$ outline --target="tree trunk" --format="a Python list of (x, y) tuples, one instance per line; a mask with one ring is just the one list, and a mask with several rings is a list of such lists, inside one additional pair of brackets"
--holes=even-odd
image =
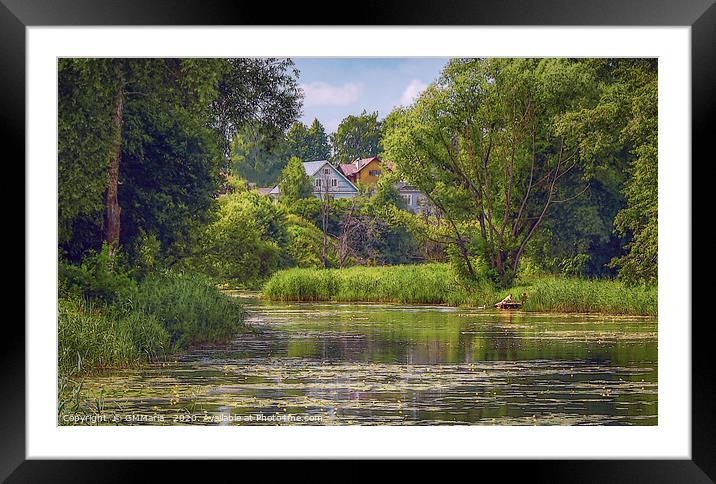
[(111, 115), (112, 129), (113, 135), (108, 169), (106, 199), (105, 230), (105, 241), (109, 247), (110, 255), (114, 255), (119, 243), (120, 223), (120, 213), (121, 209), (118, 202), (119, 167), (121, 152), (122, 132), (124, 101), (124, 83), (122, 78), (114, 102)]

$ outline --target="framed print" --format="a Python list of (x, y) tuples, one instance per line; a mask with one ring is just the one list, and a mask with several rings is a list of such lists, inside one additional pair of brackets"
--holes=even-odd
[(692, 159), (705, 150), (714, 97), (716, 9), (709, 1), (670, 2), (457, 2), (449, 9), (423, 1), (408, 8), (393, 2), (361, 7), (351, 21), (256, 5), (189, 2), (181, 5), (2, 1), (2, 107), (6, 143), (25, 161), (26, 328), (11, 339), (25, 342), (5, 352), (2, 476), (10, 482), (53, 480), (128, 480), (142, 472), (138, 459), (344, 458), (483, 459), (497, 470), (501, 459), (514, 459), (522, 472), (544, 471), (544, 480), (710, 482), (715, 476), (710, 342), (702, 325), (692, 323)]

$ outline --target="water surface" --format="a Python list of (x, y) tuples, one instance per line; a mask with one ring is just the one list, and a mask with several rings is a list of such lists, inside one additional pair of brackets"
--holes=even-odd
[(247, 303), (249, 330), (226, 346), (197, 348), (174, 360), (87, 378), (82, 391), (87, 401), (95, 401), (99, 413), (123, 416), (113, 423), (127, 423), (125, 415), (146, 416), (131, 422), (142, 424), (347, 424), (616, 425), (657, 425), (657, 323), (655, 319), (619, 316), (543, 314), (430, 306), (336, 303), (270, 303), (245, 294), (235, 294)]

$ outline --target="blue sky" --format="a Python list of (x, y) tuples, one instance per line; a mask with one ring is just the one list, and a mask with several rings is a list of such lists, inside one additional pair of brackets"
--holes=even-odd
[(378, 111), (381, 120), (397, 105), (406, 105), (431, 82), (435, 80), (447, 62), (448, 58), (292, 58), (300, 72), (299, 83), (304, 91), (304, 106), (301, 121), (308, 125), (317, 117), (328, 133), (334, 132), (342, 119), (351, 114), (360, 114), (364, 109), (369, 112)]

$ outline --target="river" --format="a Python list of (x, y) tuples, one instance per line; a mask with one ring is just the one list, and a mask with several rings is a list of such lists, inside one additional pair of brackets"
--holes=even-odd
[(82, 393), (87, 400), (96, 402), (96, 412), (115, 417), (114, 423), (162, 424), (260, 424), (301, 425), (379, 424), (404, 425), (477, 424), (486, 425), (657, 425), (657, 322), (655, 318), (575, 314), (542, 314), (434, 306), (339, 303), (275, 303), (262, 301), (248, 293), (234, 293), (246, 303), (248, 330), (225, 346), (196, 348), (173, 360), (85, 378)]

